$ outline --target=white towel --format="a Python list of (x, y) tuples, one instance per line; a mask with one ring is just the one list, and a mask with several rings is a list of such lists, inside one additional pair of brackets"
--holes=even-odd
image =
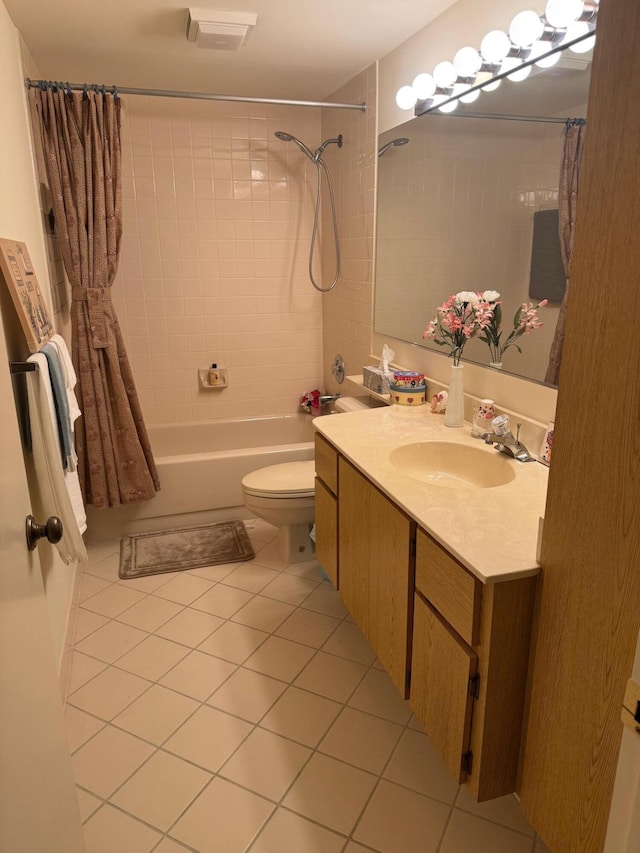
[(87, 560), (87, 554), (82, 535), (86, 527), (86, 517), (81, 497), (77, 472), (64, 472), (60, 459), (55, 410), (46, 356), (39, 353), (29, 356), (28, 361), (37, 364), (37, 370), (26, 373), (34, 466), (38, 489), (43, 511), (47, 516), (56, 515), (61, 519), (64, 532), (61, 540), (56, 546), (63, 561), (68, 564), (76, 560)]
[(49, 341), (56, 349), (60, 358), (65, 376), (65, 381), (69, 406), (70, 419), (72, 427), (75, 421), (81, 414), (77, 399), (74, 390), (77, 383), (77, 377), (73, 366), (71, 357), (65, 341), (59, 334), (55, 334)]

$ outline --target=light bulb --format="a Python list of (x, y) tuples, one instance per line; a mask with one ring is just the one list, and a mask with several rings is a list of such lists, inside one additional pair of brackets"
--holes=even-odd
[(511, 42), (507, 34), (499, 30), (495, 30), (488, 33), (483, 39), (481, 45), (481, 53), (483, 58), (489, 63), (493, 65), (499, 64), (507, 55), (511, 47)]
[(550, 42), (535, 41), (532, 45), (526, 60), (534, 60), (538, 57), (543, 57), (535, 62), (538, 67), (545, 68), (551, 67), (559, 61), (560, 57), (560, 53), (559, 51), (550, 55), (547, 55), (549, 51), (554, 47)]
[(520, 82), (527, 78), (531, 71), (531, 66), (520, 67), (520, 59), (508, 57), (503, 61), (501, 71), (506, 72), (512, 69), (517, 69), (507, 75), (507, 78), (513, 82)]
[(595, 46), (596, 36), (595, 32), (591, 37), (587, 38), (580, 42), (570, 47), (571, 51), (578, 54), (585, 53), (593, 49), (593, 48)]
[(561, 56), (561, 51), (557, 51), (544, 57), (537, 61), (536, 61), (535, 65), (541, 68), (549, 68), (553, 66), (560, 60)]
[(429, 73), (419, 73), (414, 79), (412, 85), (413, 92), (418, 100), (425, 100), (433, 96), (436, 90), (436, 84), (434, 78)]
[[(575, 39), (588, 34), (591, 30), (587, 22), (581, 21), (576, 21), (567, 27), (566, 35), (560, 44), (566, 44)], [(592, 49), (595, 42), (595, 34), (590, 38), (585, 38), (580, 42), (570, 47), (571, 51), (577, 53), (583, 53)]]
[(544, 23), (538, 14), (530, 10), (518, 13), (512, 20), (509, 30), (509, 36), (514, 45), (521, 47), (526, 47), (530, 45), (542, 35), (544, 31)]
[(489, 92), (494, 91), (500, 87), (502, 81), (503, 80), (499, 79), (494, 81), (483, 86), (483, 91)]
[(461, 96), (460, 97), (460, 101), (466, 104), (473, 103), (479, 98), (481, 90), (477, 89)]
[(439, 111), (443, 113), (451, 113), (457, 108), (458, 102), (457, 100), (453, 100), (446, 103), (439, 107)]
[(405, 85), (398, 90), (396, 94), (396, 103), (399, 108), (403, 110), (410, 110), (416, 105), (416, 96), (411, 86)]
[(447, 89), (446, 88), (452, 87), (458, 77), (456, 70), (451, 62), (445, 61), (437, 64), (433, 72), (433, 77), (438, 87)]
[(546, 5), (545, 16), (550, 26), (560, 29), (566, 28), (580, 17), (584, 9), (584, 4), (583, 0), (549, 0)]
[(472, 77), (477, 73), (482, 63), (481, 56), (475, 48), (467, 46), (459, 50), (454, 56), (453, 64), (458, 76), (467, 78)]

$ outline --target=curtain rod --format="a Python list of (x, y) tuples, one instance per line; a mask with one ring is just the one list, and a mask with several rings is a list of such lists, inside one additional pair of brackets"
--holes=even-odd
[(577, 124), (586, 125), (586, 119), (582, 118), (542, 116), (533, 116), (483, 113), (474, 112), (452, 113), (437, 113), (423, 113), (423, 115), (429, 115), (433, 117), (444, 118), (469, 118), (492, 119), (559, 124)]
[[(356, 104), (348, 103), (295, 100), (268, 98), (259, 98), (192, 92), (186, 92), (115, 86), (106, 88), (107, 91), (116, 90), (118, 95), (142, 95), (156, 97), (239, 102), (278, 105), (346, 109), (366, 111), (366, 103)], [(66, 83), (38, 80), (32, 80), (27, 77), (25, 84), (27, 88), (39, 88), (46, 86), (54, 85), (66, 90), (79, 91), (94, 88), (87, 84)], [(104, 86), (98, 86), (98, 90), (104, 90)]]

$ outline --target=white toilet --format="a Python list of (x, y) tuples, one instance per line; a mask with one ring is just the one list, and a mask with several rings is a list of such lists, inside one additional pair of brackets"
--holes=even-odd
[[(255, 515), (279, 528), (278, 546), (280, 558), (287, 563), (297, 563), (314, 559), (313, 543), (309, 535), (314, 522), (315, 486), (315, 460), (298, 462), (288, 462), (259, 469), (246, 475), (241, 481), (245, 506)], [(337, 412), (355, 411), (368, 408), (376, 404), (368, 398), (340, 397), (334, 404)]]

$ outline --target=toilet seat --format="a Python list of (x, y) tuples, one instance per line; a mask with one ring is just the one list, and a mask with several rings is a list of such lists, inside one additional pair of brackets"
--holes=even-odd
[(315, 492), (315, 462), (312, 460), (300, 462), (290, 462), (266, 467), (247, 474), (242, 480), (242, 488), (246, 494), (258, 497), (270, 497), (274, 499), (279, 499), (313, 497)]

